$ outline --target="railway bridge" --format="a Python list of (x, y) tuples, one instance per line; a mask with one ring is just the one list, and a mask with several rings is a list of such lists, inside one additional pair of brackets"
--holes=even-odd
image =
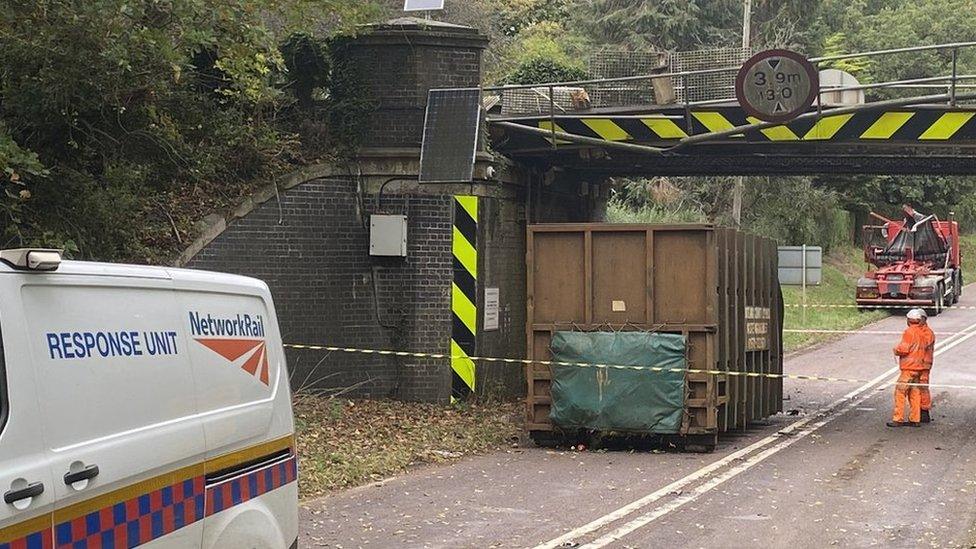
[[(305, 168), (268, 184), (230, 213), (202, 220), (202, 236), (186, 248), (179, 264), (256, 276), (268, 281), (275, 295), (283, 330), (290, 342), (469, 356), (526, 357), (526, 225), (601, 221), (609, 195), (608, 179), (612, 176), (835, 173), (976, 174), (976, 101), (969, 84), (976, 77), (952, 71), (889, 82), (831, 87), (809, 111), (780, 125), (752, 120), (728, 93), (740, 62), (706, 69), (647, 71), (588, 81), (486, 88), (480, 59), (488, 39), (473, 28), (404, 17), (368, 28), (333, 51), (337, 66), (346, 67), (373, 109), (357, 119), (365, 136), (353, 159)], [(449, 361), (406, 356), (333, 354), (294, 349), (288, 350), (297, 385), (343, 389), (344, 394), (439, 402), (485, 389), (523, 395), (527, 384), (521, 369), (481, 366), (463, 358)], [(472, 137), (481, 129), (470, 175), (427, 182), (422, 176), (425, 119), (431, 89), (474, 89)], [(960, 43), (840, 56), (869, 58), (936, 51), (954, 59), (976, 44)], [(867, 94), (868, 101), (838, 104), (829, 98), (844, 93)], [(459, 154), (471, 169), (471, 140)], [(812, 59), (823, 68), (842, 58)], [(668, 80), (675, 92), (670, 100), (666, 93)], [(705, 99), (689, 92), (704, 89)]]
[[(515, 161), (538, 166), (564, 168), (592, 175), (712, 175), (852, 173), (897, 174), (976, 174), (976, 96), (969, 85), (976, 76), (951, 72), (862, 85), (824, 85), (809, 111), (781, 124), (763, 122), (749, 115), (730, 92), (738, 65), (691, 71), (638, 75), (582, 81), (485, 88), (486, 94), (495, 98), (487, 116), (494, 149)], [(821, 68), (849, 58), (870, 59), (888, 56), (909, 56), (937, 50), (954, 59), (963, 51), (974, 47), (974, 43), (949, 43), (810, 59)], [(728, 98), (657, 103), (661, 81), (679, 89), (691, 87), (685, 82), (706, 79)], [(618, 91), (613, 100), (582, 108), (560, 99), (560, 95), (607, 96), (609, 87)], [(526, 95), (537, 95), (534, 113), (516, 113), (505, 102), (515, 102)], [(840, 105), (823, 99), (851, 92), (861, 99)]]

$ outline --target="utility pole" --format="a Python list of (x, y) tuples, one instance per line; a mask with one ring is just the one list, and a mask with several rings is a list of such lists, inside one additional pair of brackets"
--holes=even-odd
[(742, 48), (745, 49), (750, 47), (751, 24), (751, 0), (744, 0), (743, 20), (742, 43)]
[[(743, 176), (737, 176), (733, 191), (732, 216), (734, 224), (737, 229), (741, 224), (741, 214), (744, 191), (745, 181)], [(744, 50), (750, 48), (751, 26), (751, 0), (744, 0), (742, 32), (742, 47)]]

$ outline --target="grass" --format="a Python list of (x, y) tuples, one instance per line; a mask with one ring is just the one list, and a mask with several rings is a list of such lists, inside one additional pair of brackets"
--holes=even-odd
[(377, 481), (402, 472), (415, 465), (455, 461), (463, 456), (488, 452), (511, 444), (518, 439), (520, 428), (520, 402), (497, 402), (451, 406), (381, 400), (352, 400), (300, 395), (294, 400), (300, 471), (300, 493), (303, 498), (315, 497), (331, 491)]
[[(807, 288), (807, 304), (853, 304), (856, 281), (867, 268), (860, 248), (848, 247), (833, 252), (825, 258), (822, 285)], [(832, 308), (807, 308), (805, 316), (801, 307), (787, 307), (785, 313), (785, 329), (816, 329), (853, 330), (885, 317), (890, 314), (883, 310), (879, 311), (860, 312), (854, 307)], [(795, 351), (834, 338), (833, 334), (802, 334), (788, 333), (783, 335), (786, 352)], [(967, 281), (973, 281), (967, 262), (976, 260), (976, 234), (960, 235), (963, 269)], [(802, 288), (791, 286), (783, 286), (784, 303), (789, 304), (802, 304)]]
[(972, 280), (968, 273), (973, 272), (969, 262), (976, 260), (976, 233), (960, 235), (960, 246), (962, 254), (962, 259), (961, 259), (964, 275), (967, 275), (966, 279)]
[[(853, 307), (821, 308), (815, 307), (802, 308), (788, 305), (799, 305), (803, 303), (801, 287), (796, 286), (783, 286), (783, 297), (786, 305), (784, 325), (785, 329), (809, 329), (854, 330), (889, 315), (886, 311), (875, 311), (861, 312)], [(834, 251), (824, 258), (822, 285), (807, 287), (807, 304), (844, 304), (853, 305), (857, 278), (861, 276), (866, 268), (861, 250), (852, 246)], [(787, 352), (798, 350), (837, 337), (832, 334), (808, 334), (786, 333), (784, 337), (784, 345)]]

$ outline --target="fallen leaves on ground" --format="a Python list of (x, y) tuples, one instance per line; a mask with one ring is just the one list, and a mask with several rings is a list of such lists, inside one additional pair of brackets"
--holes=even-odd
[(300, 490), (302, 498), (318, 496), (331, 490), (355, 486), (382, 479), (403, 471), (413, 465), (454, 461), (466, 455), (482, 453), (510, 444), (518, 438), (519, 430), (520, 404), (513, 402), (498, 402), (455, 405), (439, 405), (383, 400), (350, 400), (308, 396), (301, 396), (294, 402), (299, 454)]

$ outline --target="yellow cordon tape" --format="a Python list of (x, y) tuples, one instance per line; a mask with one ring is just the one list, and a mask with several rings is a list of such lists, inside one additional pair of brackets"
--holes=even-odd
[[(652, 366), (640, 366), (539, 360), (494, 357), (466, 356), (466, 359), (477, 362), (499, 363), (525, 365), (536, 364), (550, 366), (569, 366), (595, 368), (659, 372), (692, 373), (735, 376), (751, 378), (766, 378), (855, 383), (866, 384), (869, 380), (808, 375), (729, 371), (686, 368), (668, 368)], [(448, 354), (399, 351), (317, 345), (295, 344), (283, 344), (284, 347), (302, 350), (312, 350), (386, 356), (437, 359), (458, 359), (463, 357)], [(924, 384), (905, 384), (931, 387), (976, 389), (975, 386)]]

